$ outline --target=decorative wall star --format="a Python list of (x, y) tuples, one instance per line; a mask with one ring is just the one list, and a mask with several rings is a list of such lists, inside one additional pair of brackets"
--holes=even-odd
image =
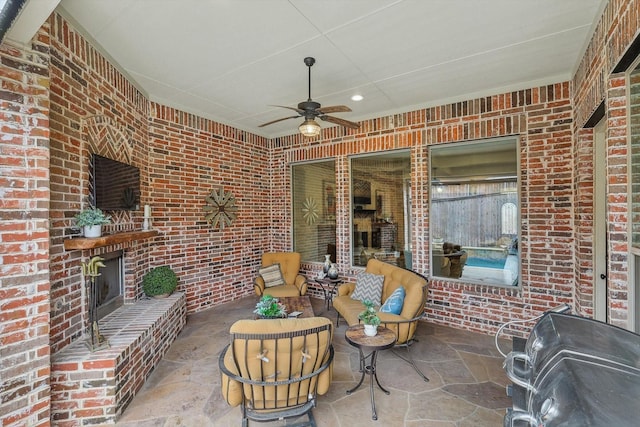
[(211, 190), (210, 195), (205, 198), (207, 205), (204, 206), (204, 211), (207, 212), (204, 219), (209, 222), (213, 228), (219, 227), (221, 230), (230, 225), (237, 218), (237, 208), (235, 205), (235, 198), (231, 192), (227, 192), (222, 188)]
[(318, 209), (318, 205), (314, 198), (309, 197), (305, 201), (302, 208), (303, 216), (305, 220), (308, 225), (313, 225), (317, 220), (319, 216)]

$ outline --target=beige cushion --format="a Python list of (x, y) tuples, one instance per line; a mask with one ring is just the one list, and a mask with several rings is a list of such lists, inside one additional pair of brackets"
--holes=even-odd
[(285, 284), (280, 267), (280, 263), (276, 263), (269, 266), (260, 268), (259, 271), (260, 276), (263, 278), (265, 284), (265, 288), (276, 286), (284, 285)]
[[(225, 356), (224, 364), (232, 372), (239, 374), (236, 361), (240, 361), (240, 369), (243, 377), (266, 378), (285, 380), (290, 376), (295, 377), (308, 374), (319, 367), (326, 359), (319, 361), (317, 367), (312, 363), (304, 363), (304, 353), (315, 357), (315, 354), (328, 356), (327, 349), (331, 344), (333, 336), (333, 327), (317, 336), (310, 332), (309, 336), (300, 335), (292, 339), (284, 337), (278, 344), (273, 340), (260, 341), (258, 337), (263, 334), (265, 338), (272, 334), (287, 332), (302, 331), (331, 324), (331, 320), (323, 317), (313, 317), (300, 319), (238, 320), (230, 328), (231, 333), (257, 334), (254, 340), (235, 340)], [(303, 382), (301, 387), (289, 387), (285, 385), (264, 389), (263, 399), (253, 394), (251, 386), (242, 384), (222, 374), (222, 394), (227, 403), (233, 406), (239, 405), (242, 401), (243, 389), (246, 399), (253, 400), (256, 409), (273, 407), (277, 392), (278, 400), (281, 405), (288, 400), (290, 405), (306, 402), (309, 384)], [(324, 370), (318, 377), (313, 377), (307, 381), (317, 384), (317, 394), (327, 394), (331, 383), (333, 368)], [(282, 362), (276, 367), (273, 362), (276, 352), (281, 353)], [(262, 360), (259, 355), (264, 355), (269, 361)]]

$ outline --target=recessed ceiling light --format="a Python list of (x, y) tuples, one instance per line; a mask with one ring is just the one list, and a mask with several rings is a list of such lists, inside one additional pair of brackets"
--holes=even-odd
[(358, 94), (354, 95), (351, 98), (352, 101), (357, 101), (355, 102), (363, 100), (363, 96)]

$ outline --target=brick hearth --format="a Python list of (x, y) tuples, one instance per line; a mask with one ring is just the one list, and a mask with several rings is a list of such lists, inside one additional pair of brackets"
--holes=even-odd
[(131, 401), (150, 373), (161, 359), (186, 323), (186, 299), (184, 293), (177, 292), (165, 299), (142, 299), (134, 304), (121, 307), (100, 321), (100, 331), (108, 340), (111, 347), (91, 353), (84, 340), (78, 340), (53, 356), (51, 372), (52, 418), (58, 426), (95, 425), (105, 423), (113, 423)]

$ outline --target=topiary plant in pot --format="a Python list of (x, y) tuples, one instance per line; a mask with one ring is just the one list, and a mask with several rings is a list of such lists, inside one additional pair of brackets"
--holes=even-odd
[(152, 297), (165, 297), (170, 295), (176, 289), (178, 280), (177, 276), (170, 266), (165, 265), (154, 268), (145, 274), (143, 278), (143, 289), (146, 295)]
[(368, 336), (375, 336), (377, 333), (377, 327), (380, 325), (381, 321), (377, 314), (374, 303), (369, 300), (365, 299), (362, 303), (365, 308), (365, 310), (359, 313), (358, 317), (364, 325), (365, 333)]

